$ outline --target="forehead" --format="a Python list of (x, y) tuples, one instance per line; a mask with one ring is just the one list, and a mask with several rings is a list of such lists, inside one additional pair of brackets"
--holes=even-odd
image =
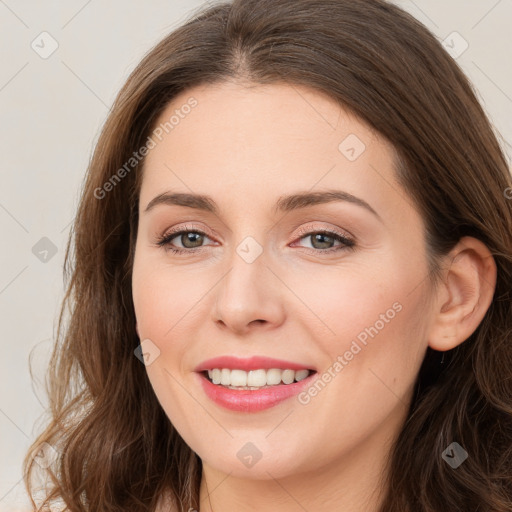
[(151, 135), (155, 143), (145, 159), (140, 203), (143, 207), (156, 195), (170, 189), (185, 192), (206, 193), (213, 196), (234, 198), (236, 193), (247, 208), (247, 196), (266, 198), (299, 189), (306, 190), (342, 188), (349, 193), (365, 191), (366, 197), (380, 204), (381, 208), (397, 200), (394, 179), (394, 152), (392, 146), (367, 125), (327, 95), (307, 87), (287, 84), (258, 85), (227, 82), (197, 86), (182, 92), (169, 103), (159, 117)]
[[(313, 144), (317, 145), (332, 146), (343, 133), (357, 135), (367, 145), (379, 138), (375, 131), (332, 98), (321, 92), (301, 85), (282, 83), (268, 85), (233, 82), (222, 82), (197, 86), (180, 93), (164, 109), (157, 120), (158, 140), (167, 139), (172, 132), (175, 141), (194, 136), (196, 144), (200, 140), (205, 145), (212, 141), (230, 149), (230, 154), (236, 154), (242, 150), (246, 152), (252, 149), (260, 151), (259, 158), (263, 157), (261, 144), (265, 143), (268, 149), (273, 149), (277, 143), (296, 143), (294, 150), (300, 152)], [(238, 147), (242, 141), (245, 145)]]

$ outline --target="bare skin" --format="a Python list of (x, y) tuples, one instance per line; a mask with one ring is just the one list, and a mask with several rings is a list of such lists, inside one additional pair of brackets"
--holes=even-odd
[[(195, 87), (178, 95), (159, 118), (163, 123), (192, 96), (199, 102), (147, 155), (140, 197), (139, 222), (133, 274), (133, 296), (139, 338), (151, 340), (161, 353), (146, 370), (160, 404), (185, 441), (203, 460), (203, 475), (200, 493), (200, 512), (279, 510), (283, 512), (330, 510), (377, 512), (381, 502), (390, 446), (400, 431), (426, 349), (449, 350), (468, 338), (480, 323), (492, 299), (496, 276), (495, 262), (484, 244), (466, 236), (443, 261), (443, 281), (436, 290), (429, 281), (423, 222), (410, 197), (395, 181), (392, 146), (367, 126), (323, 94), (304, 87), (281, 85), (249, 87), (236, 83)], [(231, 412), (206, 397), (193, 370), (203, 360), (222, 355), (265, 356), (306, 364), (332, 376), (322, 390), (300, 402), (295, 396), (258, 413)], [(273, 211), (278, 198), (300, 192), (341, 190), (365, 201), (374, 212), (352, 201), (329, 201), (286, 212)], [(162, 204), (144, 212), (153, 197), (170, 191), (210, 195), (219, 208), (217, 214), (185, 206)], [(193, 249), (184, 245), (185, 236), (175, 236), (171, 246), (190, 252), (176, 255), (155, 242), (173, 228), (205, 233)], [(253, 237), (263, 252), (248, 264), (236, 250), (247, 237)], [(256, 446), (262, 458), (249, 468), (236, 455), (249, 442)], [(353, 342), (369, 329), (372, 333), (356, 354)], [(334, 237), (340, 233), (354, 242), (351, 248)], [(313, 235), (321, 230), (334, 231), (323, 240)], [(345, 364), (337, 372), (333, 366), (341, 355)]]

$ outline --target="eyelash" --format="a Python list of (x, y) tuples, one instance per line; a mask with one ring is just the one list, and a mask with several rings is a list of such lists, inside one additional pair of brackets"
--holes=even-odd
[[(299, 230), (299, 240), (308, 236), (318, 234), (327, 235), (342, 243), (344, 245), (323, 250), (321, 249), (302, 248), (308, 252), (315, 255), (336, 252), (344, 250), (353, 250), (355, 247), (355, 241), (340, 232), (320, 229), (312, 231), (304, 228)], [(156, 245), (163, 248), (167, 251), (170, 251), (175, 254), (193, 253), (201, 251), (205, 246), (201, 247), (189, 249), (172, 247), (170, 243), (173, 239), (183, 234), (190, 233), (195, 233), (210, 238), (207, 233), (189, 226), (186, 226), (182, 229), (170, 232), (170, 233), (159, 236), (156, 242)]]

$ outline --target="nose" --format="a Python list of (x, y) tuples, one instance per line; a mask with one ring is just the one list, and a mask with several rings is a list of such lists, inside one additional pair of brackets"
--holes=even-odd
[(269, 261), (264, 252), (251, 262), (245, 259), (235, 252), (231, 260), (231, 267), (214, 289), (217, 295), (213, 312), (213, 319), (221, 329), (241, 335), (246, 334), (255, 329), (266, 330), (275, 328), (283, 323), (285, 315), (285, 292), (283, 284), (276, 276), (276, 271), (268, 266)]

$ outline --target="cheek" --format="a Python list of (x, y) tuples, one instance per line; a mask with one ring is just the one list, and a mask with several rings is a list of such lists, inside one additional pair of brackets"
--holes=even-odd
[(304, 418), (304, 428), (313, 432), (318, 432), (317, 442), (326, 437), (331, 438), (331, 446), (343, 447), (358, 443), (366, 436), (378, 428), (392, 415), (396, 419), (404, 412), (422, 360), (425, 344), (425, 316), (423, 310), (425, 288), (419, 287), (412, 295), (405, 281), (401, 284), (396, 282), (381, 292), (363, 293), (351, 299), (349, 295), (341, 292), (336, 295), (337, 307), (328, 305), (327, 300), (322, 314), (331, 321), (330, 327), (336, 332), (336, 336), (316, 337), (317, 342), (328, 356), (320, 375), (325, 385), (312, 386), (300, 397), (307, 413)]
[(301, 276), (288, 275), (286, 281), (299, 297), (304, 299), (305, 306), (303, 314), (297, 316), (310, 332), (312, 339), (316, 339), (333, 356), (349, 349), (350, 341), (358, 336), (364, 340), (366, 330), (377, 323), (378, 331), (382, 330), (398, 316), (398, 310), (404, 298), (404, 283), (408, 278), (403, 278), (402, 282), (389, 276), (396, 274), (386, 267), (384, 260), (378, 265), (370, 264), (357, 266), (348, 264), (319, 271), (306, 280)]
[(397, 375), (403, 371), (403, 377), (413, 378), (411, 371), (416, 371), (426, 344), (426, 329), (428, 315), (425, 306), (428, 290), (425, 285), (424, 261), (415, 260), (411, 257), (399, 259), (395, 253), (386, 258), (382, 258), (377, 262), (368, 262), (364, 266), (340, 268), (317, 274), (309, 280), (293, 283), (298, 296), (306, 298), (308, 309), (314, 316), (308, 313), (300, 319), (314, 341), (328, 357), (325, 363), (332, 364), (341, 355), (353, 370), (347, 373), (358, 372), (376, 365), (389, 374), (395, 370)]
[(205, 290), (198, 284), (199, 280), (182, 268), (178, 271), (173, 271), (164, 265), (140, 258), (134, 265), (132, 283), (134, 307), (141, 341), (148, 339), (158, 347), (160, 354), (146, 369), (149, 380), (157, 398), (167, 415), (181, 432), (193, 432), (201, 428), (199, 421), (202, 417), (200, 409), (194, 410), (197, 404), (191, 400), (186, 390), (189, 385), (183, 381), (182, 367), (187, 351), (187, 343), (190, 339), (191, 325), (196, 317), (194, 307), (198, 307), (198, 302), (205, 294)]
[(193, 311), (207, 291), (207, 285), (195, 275), (182, 267), (178, 270), (173, 270), (161, 264), (147, 264), (141, 261), (139, 265), (134, 267), (133, 280), (133, 299), (137, 322), (141, 337), (149, 338), (160, 344), (166, 340), (177, 337), (183, 326), (195, 316)]

